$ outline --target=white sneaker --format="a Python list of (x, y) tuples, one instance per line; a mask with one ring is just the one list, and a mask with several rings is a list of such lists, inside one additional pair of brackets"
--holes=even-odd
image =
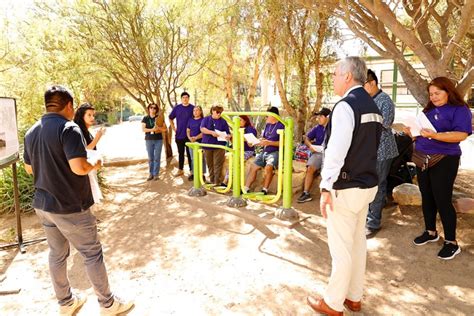
[(82, 297), (76, 294), (73, 294), (72, 297), (73, 298), (72, 302), (68, 305), (60, 306), (59, 309), (59, 314), (63, 316), (71, 316), (73, 315), (83, 306), (87, 299), (87, 297)]
[(117, 315), (130, 310), (134, 305), (134, 302), (130, 301), (126, 301), (114, 295), (114, 301), (113, 303), (109, 308), (101, 307), (101, 315)]

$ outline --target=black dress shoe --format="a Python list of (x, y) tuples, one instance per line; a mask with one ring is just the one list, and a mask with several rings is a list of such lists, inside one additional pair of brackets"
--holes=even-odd
[(380, 230), (380, 228), (376, 229), (367, 227), (366, 230), (366, 238), (369, 239), (375, 237), (375, 236)]

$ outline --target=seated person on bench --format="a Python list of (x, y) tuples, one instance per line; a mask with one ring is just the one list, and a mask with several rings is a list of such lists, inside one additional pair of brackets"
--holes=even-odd
[(331, 110), (327, 108), (323, 108), (318, 112), (314, 113), (317, 117), (318, 123), (315, 127), (311, 129), (305, 137), (304, 141), (306, 145), (311, 151), (311, 155), (307, 162), (307, 168), (304, 183), (304, 189), (302, 194), (297, 200), (298, 203), (302, 203), (313, 200), (310, 194), (311, 187), (315, 177), (315, 174), (320, 170), (322, 165), (323, 155), (322, 151), (314, 148), (313, 145), (322, 146), (324, 141), (326, 132), (325, 130)]
[[(272, 116), (267, 116), (265, 128), (261, 140), (257, 145), (264, 146), (263, 152), (257, 155), (255, 160), (251, 167), (243, 190), (248, 193), (250, 187), (255, 180), (259, 169), (264, 168), (265, 174), (264, 183), (261, 191), (266, 195), (268, 192), (268, 187), (269, 187), (273, 177), (273, 170), (278, 167), (279, 143), (280, 136), (276, 133), (280, 129), (284, 129), (284, 125)], [(279, 110), (275, 107), (271, 107), (266, 111), (279, 115)]]

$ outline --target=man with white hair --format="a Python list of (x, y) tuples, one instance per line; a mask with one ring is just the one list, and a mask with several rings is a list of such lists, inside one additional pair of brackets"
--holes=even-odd
[(382, 126), (382, 116), (372, 98), (362, 87), (366, 80), (367, 69), (364, 61), (358, 57), (348, 57), (338, 62), (333, 77), (334, 92), (343, 98), (334, 107), (326, 129), (326, 139), (323, 168), (321, 174), (322, 179), (320, 185), (321, 194), (320, 209), (322, 214), (327, 220), (328, 244), (332, 259), (332, 270), (327, 288), (322, 298), (308, 297), (307, 301), (313, 310), (328, 315), (343, 315), (344, 305), (352, 311), (360, 311), (366, 264), (366, 243), (365, 228), (368, 206), (373, 199), (377, 191), (378, 178), (376, 169), (377, 153)]

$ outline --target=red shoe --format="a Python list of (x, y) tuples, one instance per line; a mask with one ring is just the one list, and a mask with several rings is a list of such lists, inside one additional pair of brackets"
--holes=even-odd
[(348, 309), (354, 312), (358, 312), (361, 311), (361, 301), (357, 301), (357, 302), (349, 300), (350, 299), (345, 299), (344, 304)]
[(330, 316), (343, 316), (343, 312), (341, 312), (334, 310), (326, 304), (323, 298), (315, 298), (311, 296), (307, 296), (307, 302), (310, 307), (315, 311), (322, 314)]

